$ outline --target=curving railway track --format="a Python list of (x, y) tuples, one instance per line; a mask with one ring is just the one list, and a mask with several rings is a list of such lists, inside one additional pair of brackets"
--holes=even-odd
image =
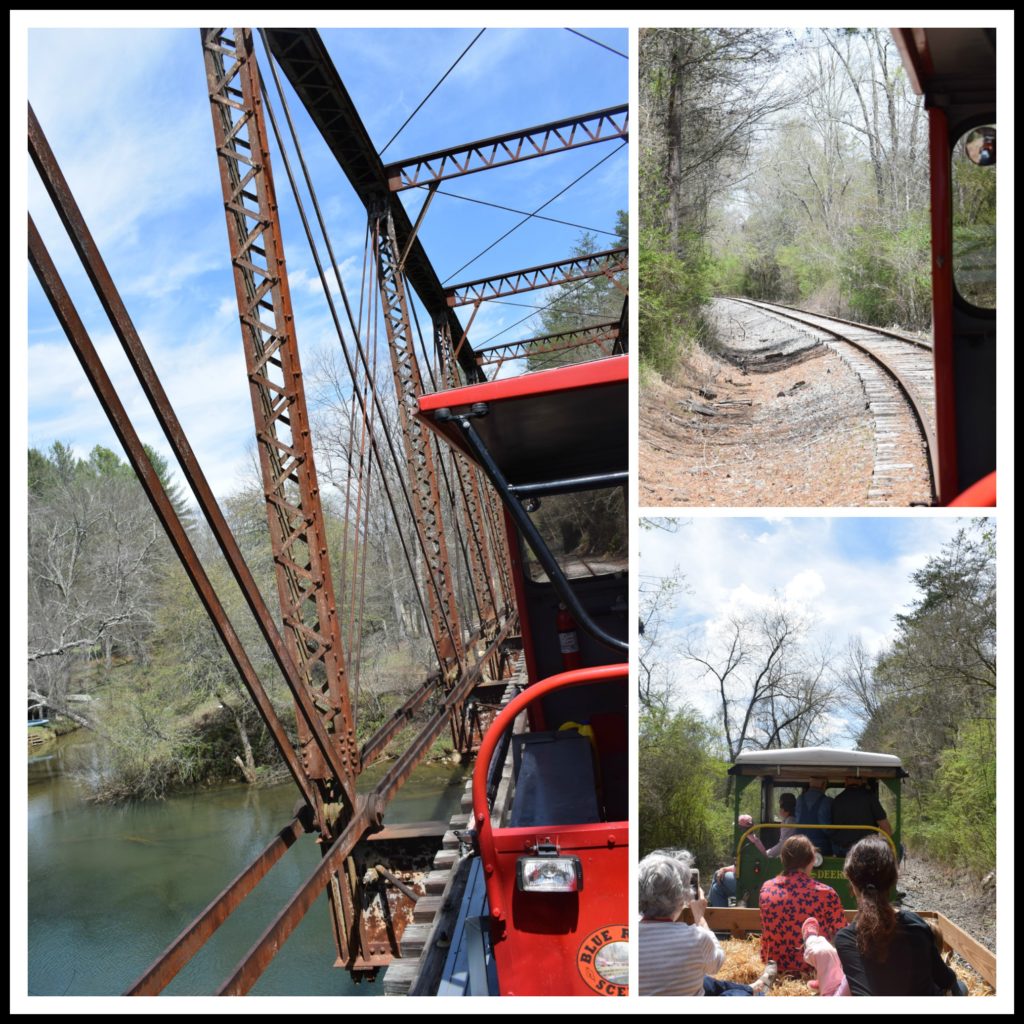
[(902, 334), (826, 315), (814, 314), (792, 307), (747, 299), (726, 299), (757, 309), (768, 315), (795, 324), (842, 359), (860, 379), (874, 426), (874, 467), (865, 505), (891, 505), (894, 493), (919, 484), (927, 488), (912, 504), (930, 504), (934, 502), (937, 473), (937, 447), (935, 441), (934, 379), (931, 343)]

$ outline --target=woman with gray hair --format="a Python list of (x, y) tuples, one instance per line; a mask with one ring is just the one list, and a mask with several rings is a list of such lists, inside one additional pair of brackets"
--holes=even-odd
[[(657, 851), (644, 858), (639, 865), (639, 906), (642, 917), (639, 935), (639, 994), (643, 996), (664, 995), (693, 996), (734, 996), (765, 995), (776, 973), (772, 963), (752, 985), (718, 980), (712, 976), (723, 966), (725, 954), (705, 920), (707, 902), (700, 887), (691, 887), (692, 857), (686, 850), (673, 851)], [(688, 903), (694, 923), (690, 925), (677, 920)]]

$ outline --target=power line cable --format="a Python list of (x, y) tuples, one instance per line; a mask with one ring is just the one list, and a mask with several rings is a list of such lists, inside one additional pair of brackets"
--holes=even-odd
[(583, 33), (571, 28), (566, 28), (566, 30), (592, 43), (628, 60), (628, 55), (600, 41), (588, 36)]
[(469, 51), (486, 29), (481, 29), (455, 61), (433, 87), (378, 154), (380, 157), (385, 152), (424, 105), (452, 71)]
[(518, 223), (459, 268), (447, 276), (441, 284), (445, 284), (472, 264), (536, 215), (540, 211), (559, 198), (602, 164), (623, 149), (627, 143), (623, 143), (610, 153), (606, 155), (531, 213), (527, 215)]
[(555, 298), (549, 303), (535, 308), (536, 312), (527, 315), (519, 320), (479, 343), (479, 348), (481, 348), (498, 337), (517, 326), (533, 318), (537, 313), (549, 308), (562, 299), (567, 297), (587, 283), (591, 279), (584, 279), (567, 289), (562, 285), (562, 294)]
[[(442, 195), (489, 207), (508, 212), (529, 216), (528, 212), (517, 209), (463, 195), (448, 192), (437, 188), (436, 193)], [(553, 223), (576, 228), (586, 231), (618, 237), (618, 232), (588, 226), (535, 214), (536, 219), (547, 221)], [(416, 188), (427, 189), (429, 185), (421, 185)]]
[(489, 303), (506, 305), (537, 310), (546, 309), (550, 308), (554, 312), (567, 314), (600, 318), (607, 321), (611, 316), (609, 313), (554, 307), (549, 304), (542, 305), (495, 299), (482, 300)]

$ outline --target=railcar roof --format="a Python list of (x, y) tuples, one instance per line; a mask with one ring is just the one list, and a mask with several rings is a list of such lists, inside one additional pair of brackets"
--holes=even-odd
[(942, 94), (985, 93), (995, 95), (996, 32), (995, 28), (958, 28), (937, 28), (893, 29), (893, 35), (915, 92), (924, 95), (928, 103), (937, 102)]
[(901, 761), (896, 755), (825, 747), (789, 748), (743, 752), (737, 756), (735, 765), (729, 769), (729, 774), (758, 775), (772, 775), (790, 778), (796, 775), (821, 776), (839, 769), (846, 770), (852, 775), (863, 774), (874, 776), (883, 775), (888, 777), (905, 775)]
[(479, 403), (486, 403), (488, 413), (472, 421), (503, 474), (513, 486), (536, 483), (548, 483), (570, 477), (622, 472), (628, 469), (628, 355), (622, 355), (512, 377), (422, 396), (419, 400), (418, 418), (468, 455), (459, 429), (454, 422), (437, 422), (434, 415), (440, 408), (461, 414)]

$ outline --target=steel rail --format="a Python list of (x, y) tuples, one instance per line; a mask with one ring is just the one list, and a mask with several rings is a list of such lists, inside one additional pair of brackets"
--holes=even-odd
[(480, 279), (450, 286), (445, 293), (448, 306), (455, 307), (533, 290), (547, 288), (604, 275), (609, 276), (628, 270), (628, 248), (616, 248)]
[(618, 106), (559, 120), (392, 162), (383, 168), (391, 191), (396, 192), (457, 177), (577, 148), (612, 139), (628, 138), (628, 103)]
[(129, 362), (242, 593), (269, 647), (308, 728), (317, 743), (324, 761), (340, 773), (343, 767), (307, 691), (283, 638), (241, 552), (146, 351), (59, 165), (30, 105), (27, 113), (29, 149), (34, 164), (118, 338)]
[[(932, 351), (931, 342), (895, 331), (843, 318), (829, 314), (816, 312), (811, 315), (890, 337), (927, 350)], [(810, 312), (788, 304), (775, 302), (770, 305), (798, 313)]]
[[(326, 852), (315, 869), (268, 926), (236, 967), (232, 974), (217, 990), (216, 995), (244, 995), (248, 993), (285, 942), (324, 890), (328, 888), (334, 875), (342, 870), (345, 860), (369, 828), (379, 823), (366, 798), (359, 796), (351, 819)], [(345, 921), (346, 926), (351, 926), (354, 922)]]
[(143, 974), (124, 994), (138, 996), (157, 996), (191, 959), (212, 935), (294, 843), (303, 832), (301, 821), (296, 817), (278, 833), (257, 857), (208, 905), (156, 959)]
[[(900, 372), (882, 355), (863, 342), (856, 340), (826, 326), (813, 323), (789, 311), (775, 308), (775, 304), (746, 299), (732, 299), (736, 301), (768, 311), (829, 335), (864, 352), (890, 375), (907, 400), (918, 423), (927, 451), (931, 490), (934, 501), (936, 497), (939, 476), (938, 449), (935, 439), (935, 429), (914, 388), (905, 380)], [(884, 335), (890, 333), (863, 325), (863, 329)], [(909, 340), (895, 335), (900, 340), (905, 342)], [(809, 316), (816, 316), (819, 314), (805, 314)]]
[(279, 718), (255, 671), (141, 442), (38, 232), (30, 215), (28, 221), (28, 251), (31, 264), (47, 297), (145, 492), (243, 683), (250, 694), (301, 792), (312, 808), (316, 806), (312, 787)]

